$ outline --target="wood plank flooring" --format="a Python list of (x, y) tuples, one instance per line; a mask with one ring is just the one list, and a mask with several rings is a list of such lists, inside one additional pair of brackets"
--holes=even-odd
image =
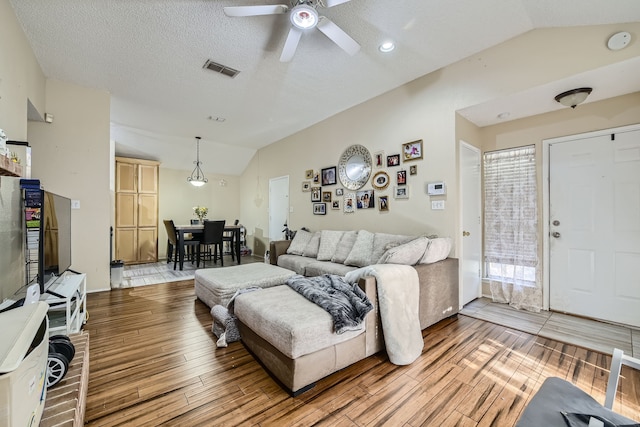
[[(448, 319), (423, 331), (425, 345), (422, 356), (410, 366), (394, 366), (383, 353), (372, 356), (322, 380), (308, 392), (293, 399), (279, 387), (238, 341), (223, 349), (216, 349), (208, 307), (195, 298), (192, 280), (91, 294), (88, 298), (89, 319), (84, 329), (90, 333), (90, 377), (85, 420), (88, 426), (159, 426), (295, 426), (511, 426), (547, 376), (559, 376), (577, 385), (600, 401), (604, 400), (610, 358), (599, 353), (465, 316)], [(625, 367), (613, 410), (640, 421), (640, 374)]]

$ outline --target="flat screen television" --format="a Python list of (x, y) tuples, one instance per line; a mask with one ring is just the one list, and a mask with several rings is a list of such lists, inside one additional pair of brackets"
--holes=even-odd
[(55, 281), (60, 276), (71, 266), (71, 200), (65, 197), (47, 191), (43, 191), (42, 213), (40, 231), (39, 262), (38, 261), (39, 273), (40, 294), (44, 294)]

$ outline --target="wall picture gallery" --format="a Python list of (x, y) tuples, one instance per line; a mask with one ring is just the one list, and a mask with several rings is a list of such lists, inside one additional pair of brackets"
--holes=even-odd
[[(410, 188), (409, 181), (418, 174), (418, 164), (404, 164), (423, 159), (423, 140), (416, 140), (401, 145), (399, 153), (386, 154), (383, 150), (370, 155), (367, 149), (361, 146), (357, 156), (349, 157), (346, 150), (337, 166), (331, 166), (318, 169), (307, 169), (304, 174), (305, 179), (302, 183), (302, 192), (310, 192), (310, 201), (312, 205), (312, 211), (314, 215), (326, 215), (328, 210), (342, 212), (349, 214), (362, 210), (376, 210), (387, 213), (390, 209), (390, 199), (407, 200), (410, 196)], [(360, 180), (353, 186), (350, 177), (367, 169), (369, 176), (366, 181)], [(364, 149), (369, 159), (361, 154)]]

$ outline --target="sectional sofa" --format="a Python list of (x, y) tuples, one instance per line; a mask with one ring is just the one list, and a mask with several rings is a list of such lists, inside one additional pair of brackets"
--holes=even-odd
[[(332, 332), (331, 318), (321, 309), (285, 285), (240, 295), (235, 301), (235, 311), (243, 343), (275, 378), (294, 395), (302, 392), (313, 386), (316, 381), (334, 372), (380, 351), (385, 348), (385, 339), (381, 321), (376, 277), (364, 276), (357, 281), (375, 307), (367, 316), (362, 329), (339, 335)], [(325, 230), (313, 233), (299, 230), (293, 241), (274, 241), (270, 243), (270, 263), (309, 277), (327, 274), (347, 275), (363, 271), (363, 267), (394, 264), (400, 264), (402, 271), (410, 270), (419, 283), (418, 313), (420, 330), (458, 313), (458, 259), (448, 257), (451, 246), (451, 239), (372, 233), (365, 230), (351, 232)]]

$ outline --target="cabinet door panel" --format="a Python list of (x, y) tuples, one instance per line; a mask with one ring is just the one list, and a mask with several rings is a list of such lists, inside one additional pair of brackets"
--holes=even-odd
[(137, 262), (138, 254), (137, 245), (138, 247), (137, 236), (138, 236), (137, 229), (133, 228), (116, 228), (115, 234), (116, 244), (116, 258), (127, 263)]
[(118, 193), (116, 196), (117, 211), (116, 212), (116, 227), (134, 227), (138, 225), (138, 207), (137, 205), (138, 195), (134, 193)]
[(138, 198), (138, 227), (158, 227), (157, 210), (157, 195), (153, 194), (140, 194)]
[(138, 228), (138, 261), (143, 262), (153, 262), (157, 261), (157, 227), (152, 227), (146, 228)]
[(146, 165), (140, 164), (138, 170), (138, 193), (151, 193), (155, 194), (158, 190), (157, 186), (158, 178), (158, 167), (154, 165)]
[(116, 192), (122, 192), (133, 193), (137, 192), (137, 181), (136, 183), (137, 169), (138, 165), (129, 163), (120, 162), (116, 162)]

